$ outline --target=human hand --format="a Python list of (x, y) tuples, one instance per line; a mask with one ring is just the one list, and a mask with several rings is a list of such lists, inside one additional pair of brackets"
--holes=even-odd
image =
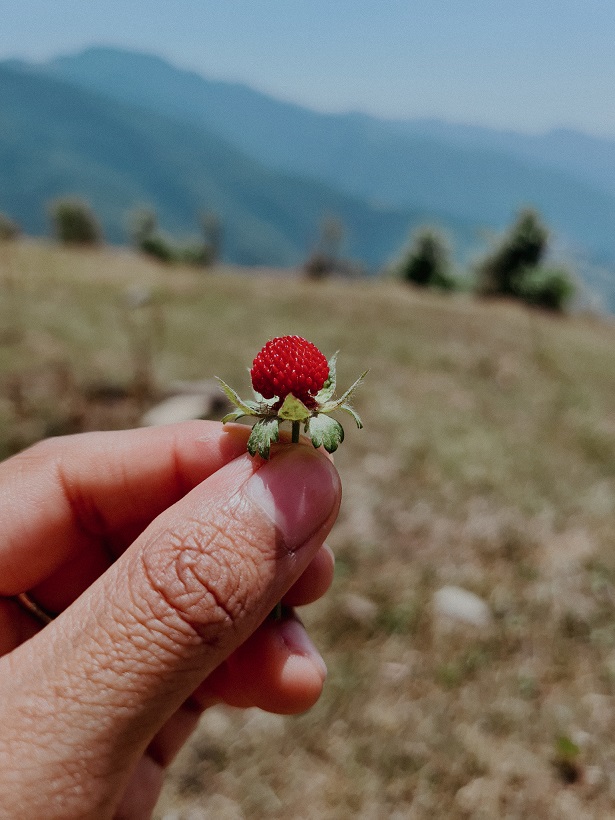
[[(246, 454), (247, 427), (197, 422), (166, 427), (50, 439), (0, 464), (0, 597), (0, 818), (148, 818), (155, 807), (165, 768), (193, 729), (202, 709), (216, 702), (283, 713), (303, 712), (319, 698), (325, 674), (324, 664), (291, 611), (280, 622), (266, 617), (278, 601), (291, 608), (321, 597), (332, 580), (333, 558), (324, 541), (336, 517), (340, 499), (339, 477), (329, 459), (309, 446), (282, 447), (265, 463)], [(43, 628), (14, 598), (23, 591), (59, 617)]]

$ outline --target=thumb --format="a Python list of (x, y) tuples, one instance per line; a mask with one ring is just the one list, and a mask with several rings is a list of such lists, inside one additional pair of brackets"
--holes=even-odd
[(12, 762), (26, 758), (25, 770), (17, 775), (21, 790), (28, 771), (34, 780), (52, 782), (66, 816), (70, 816), (70, 801), (75, 799), (81, 816), (105, 816), (104, 811), (125, 786), (133, 767), (156, 732), (206, 677), (249, 637), (309, 564), (333, 524), (341, 500), (339, 479), (331, 461), (310, 446), (282, 447), (266, 464), (243, 456), (225, 465), (158, 517), (108, 571), (48, 627), (0, 661), (0, 684), (4, 695), (0, 709), (0, 763), (3, 744)]

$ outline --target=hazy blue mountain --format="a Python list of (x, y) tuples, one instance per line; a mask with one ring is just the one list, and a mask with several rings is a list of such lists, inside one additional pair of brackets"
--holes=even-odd
[(158, 57), (97, 46), (76, 55), (58, 58), (45, 67), (65, 78), (107, 94), (210, 129), (266, 165), (289, 172), (315, 177), (364, 199), (391, 207), (407, 206), (458, 215), (465, 220), (495, 227), (504, 226), (522, 205), (536, 206), (550, 225), (570, 243), (587, 249), (594, 258), (615, 260), (615, 188), (604, 184), (605, 165), (615, 166), (613, 144), (603, 143), (599, 153), (588, 149), (588, 138), (569, 132), (554, 132), (545, 142), (516, 135), (426, 121), (398, 123), (358, 114), (322, 114), (274, 99), (242, 85), (209, 80), (197, 74), (177, 69)]
[(448, 144), (490, 150), (502, 151), (527, 161), (560, 170), (615, 196), (615, 140), (589, 135), (572, 129), (562, 128), (553, 129), (541, 134), (528, 134), (507, 130), (499, 130), (432, 119), (419, 119), (394, 122), (390, 125), (402, 133), (437, 139)]
[[(429, 120), (390, 121), (359, 114), (323, 114), (272, 98), (243, 85), (212, 80), (175, 67), (159, 57), (97, 46), (75, 55), (59, 57), (30, 71), (59, 80), (65, 94), (69, 84), (88, 92), (86, 109), (106, 114), (107, 123), (81, 123), (77, 145), (73, 125), (67, 145), (61, 138), (53, 152), (44, 128), (33, 126), (46, 150), (45, 174), (33, 174), (32, 183), (40, 193), (78, 177), (92, 194), (93, 204), (103, 212), (112, 238), (120, 237), (120, 210), (136, 199), (156, 205), (170, 230), (189, 230), (198, 209), (215, 208), (226, 219), (229, 254), (233, 259), (284, 264), (304, 257), (324, 211), (337, 215), (348, 228), (347, 253), (375, 266), (397, 251), (412, 227), (427, 220), (447, 226), (462, 254), (477, 244), (477, 229), (497, 230), (508, 224), (521, 206), (536, 206), (554, 233), (556, 245), (579, 258), (585, 279), (615, 311), (615, 143), (563, 130), (536, 137)], [(128, 144), (142, 145), (134, 164), (117, 156), (122, 140), (104, 136), (113, 143), (105, 161), (86, 145), (90, 128), (98, 128), (101, 139), (115, 116), (128, 131)], [(4, 63), (5, 69), (25, 73), (25, 68)], [(54, 106), (47, 111), (55, 134)], [(63, 177), (57, 166), (64, 155)]]
[[(38, 234), (48, 232), (46, 206), (54, 197), (78, 193), (89, 201), (102, 222), (107, 239), (115, 242), (126, 241), (126, 215), (136, 206), (146, 204), (157, 209), (162, 226), (174, 234), (196, 233), (199, 213), (208, 208), (217, 211), (223, 220), (226, 257), (234, 261), (250, 264), (293, 264), (303, 260), (314, 241), (323, 213), (336, 214), (347, 227), (346, 254), (376, 267), (401, 248), (411, 227), (431, 216), (410, 208), (372, 207), (354, 196), (339, 193), (326, 184), (270, 170), (205, 129), (143, 107), (139, 108), (82, 88), (28, 66), (13, 62), (0, 64), (0, 209), (19, 221), (27, 231)], [(461, 221), (448, 220), (461, 243), (470, 241), (471, 229)], [(446, 216), (435, 214), (430, 219), (447, 222)]]

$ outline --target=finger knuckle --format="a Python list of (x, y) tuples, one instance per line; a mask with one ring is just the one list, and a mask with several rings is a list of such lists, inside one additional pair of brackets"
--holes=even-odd
[[(246, 550), (238, 550), (236, 540), (231, 540), (225, 531), (209, 523), (185, 522), (181, 532), (172, 533), (162, 548), (144, 549), (142, 553), (143, 568), (151, 598), (149, 606), (157, 619), (178, 624), (181, 629), (188, 629), (210, 643), (216, 643), (216, 636), (233, 628), (243, 618), (251, 592), (257, 582), (258, 574), (250, 561), (246, 559)], [(238, 559), (239, 551), (243, 556)]]

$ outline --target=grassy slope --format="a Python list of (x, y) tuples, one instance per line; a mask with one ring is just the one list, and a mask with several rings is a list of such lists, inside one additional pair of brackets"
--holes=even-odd
[[(347, 428), (347, 440), (335, 458), (344, 481), (345, 502), (330, 541), (339, 559), (332, 593), (304, 613), (330, 668), (324, 695), (312, 713), (294, 719), (213, 709), (172, 771), (159, 808), (199, 806), (217, 817), (389, 817), (396, 810), (407, 817), (557, 817), (606, 816), (615, 810), (615, 628), (612, 615), (615, 592), (615, 557), (612, 550), (615, 503), (615, 326), (587, 319), (554, 319), (518, 307), (417, 293), (393, 283), (304, 283), (246, 271), (202, 273), (162, 268), (120, 252), (80, 253), (30, 243), (0, 246), (0, 280), (4, 294), (0, 331), (0, 384), (10, 384), (9, 374), (64, 362), (80, 385), (97, 376), (128, 381), (133, 366), (121, 293), (131, 282), (154, 288), (165, 328), (156, 362), (158, 380), (221, 376), (247, 390), (246, 365), (267, 337), (291, 331), (309, 337), (328, 354), (340, 347), (339, 384), (348, 384), (365, 366), (372, 369), (355, 402), (367, 429)], [(431, 595), (443, 584), (458, 584), (486, 598), (495, 613), (494, 626), (482, 632), (446, 625), (432, 615)], [(560, 735), (577, 744), (580, 781), (566, 786), (553, 764)], [(0, 415), (6, 440), (20, 421), (3, 388)]]

